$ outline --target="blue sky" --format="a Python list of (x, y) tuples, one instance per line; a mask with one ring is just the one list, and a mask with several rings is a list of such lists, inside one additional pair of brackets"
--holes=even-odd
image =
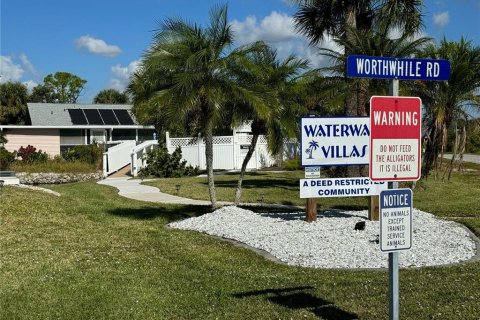
[[(153, 32), (166, 17), (177, 17), (204, 25), (208, 20), (208, 12), (213, 5), (226, 2), (211, 1), (172, 0), (94, 0), (71, 1), (65, 0), (1, 0), (1, 13), (0, 82), (19, 81), (31, 87), (42, 82), (46, 75), (60, 71), (70, 72), (86, 80), (87, 84), (78, 102), (90, 103), (99, 90), (110, 88), (123, 90), (128, 82), (128, 77), (135, 69), (142, 54), (149, 46)], [(229, 18), (235, 30), (236, 44), (242, 44), (257, 40), (265, 40), (277, 48), (280, 56), (294, 53), (311, 60), (313, 67), (328, 63), (324, 58), (316, 54), (316, 49), (309, 47), (306, 40), (295, 32), (291, 17), (296, 10), (288, 0), (229, 0)], [(445, 36), (448, 40), (458, 40), (463, 35), (477, 46), (480, 45), (480, 0), (429, 0), (425, 2), (424, 15), (425, 29), (422, 34), (438, 40)], [(323, 45), (332, 48), (332, 43), (327, 40)]]

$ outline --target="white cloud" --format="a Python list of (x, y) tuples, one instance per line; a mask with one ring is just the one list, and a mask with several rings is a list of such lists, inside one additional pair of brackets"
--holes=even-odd
[(38, 86), (38, 82), (37, 84), (36, 82), (32, 80), (27, 80), (29, 81), (25, 81), (21, 83), (24, 84), (27, 88), (30, 91), (28, 92), (32, 92), (33, 88), (37, 86)]
[(114, 78), (110, 79), (110, 87), (117, 90), (122, 91), (125, 89), (128, 84), (130, 76), (137, 70), (140, 65), (140, 60), (134, 60), (124, 67), (118, 64), (110, 68), (113, 74), (114, 74)]
[(390, 39), (400, 39), (403, 34), (402, 30), (398, 27), (394, 27), (396, 28), (390, 28), (388, 32), (387, 37)]
[(0, 83), (4, 83), (10, 81), (19, 81), (22, 77), (25, 71), (22, 67), (22, 66), (13, 62), (12, 57), (8, 56), (0, 56)]
[(114, 45), (107, 44), (104, 40), (98, 39), (88, 35), (86, 35), (78, 38), (74, 41), (78, 49), (86, 50), (91, 53), (100, 55), (108, 57), (114, 57), (118, 55), (121, 51), (121, 50), (118, 46)]
[[(402, 30), (399, 28), (392, 28), (394, 29), (390, 29), (387, 36), (389, 39), (393, 39), (393, 40), (401, 38), (403, 34)], [(423, 31), (420, 31), (408, 38), (411, 40), (419, 40), (417, 39), (428, 37), (428, 34)]]
[(34, 76), (38, 76), (38, 72), (37, 71), (33, 65), (29, 60), (26, 54), (22, 53), (19, 57), (21, 61), (23, 66), (26, 70), (29, 73)]
[[(309, 46), (308, 40), (302, 35), (296, 32), (293, 17), (286, 14), (273, 11), (270, 15), (265, 17), (259, 22), (255, 16), (249, 16), (243, 21), (233, 20), (231, 23), (236, 45), (242, 45), (261, 40), (265, 41), (277, 50), (280, 60), (291, 54), (296, 54), (299, 58), (308, 59), (311, 67), (316, 67), (328, 65), (330, 63), (328, 59), (318, 54), (319, 50), (318, 47)], [(335, 50), (342, 50), (327, 36), (324, 42), (319, 46)]]
[(235, 33), (235, 39), (238, 44), (241, 45), (256, 41), (262, 40), (269, 43), (273, 43), (287, 40), (300, 37), (295, 31), (294, 28), (293, 18), (287, 15), (274, 11), (268, 16), (264, 17), (258, 24), (256, 16), (249, 16), (242, 22), (235, 20), (231, 21), (232, 28)]
[(442, 27), (446, 26), (449, 22), (449, 12), (447, 11), (437, 14), (434, 14), (433, 17), (433, 21), (434, 25), (438, 27)]

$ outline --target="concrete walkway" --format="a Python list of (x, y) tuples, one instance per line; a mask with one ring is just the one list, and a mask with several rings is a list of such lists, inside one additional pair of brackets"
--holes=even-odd
[[(205, 200), (196, 200), (163, 193), (158, 188), (141, 184), (143, 180), (139, 179), (133, 179), (130, 177), (116, 177), (112, 178), (107, 178), (96, 183), (109, 186), (116, 187), (119, 191), (119, 195), (124, 197), (141, 201), (169, 204), (195, 205), (210, 206), (212, 202)], [(298, 206), (273, 204), (251, 203), (240, 203), (241, 206), (260, 207), (292, 209), (302, 209), (305, 207)], [(226, 202), (220, 201), (217, 203), (221, 206), (233, 205), (233, 202)], [(153, 181), (145, 179), (144, 181)]]
[[(162, 193), (158, 188), (141, 184), (142, 180), (140, 179), (133, 179), (129, 177), (119, 177), (115, 178), (107, 178), (96, 183), (111, 186), (117, 188), (119, 191), (119, 195), (132, 199), (151, 202), (171, 204), (198, 205), (211, 205), (209, 201), (190, 199), (168, 194)], [(143, 181), (149, 181), (148, 179)]]

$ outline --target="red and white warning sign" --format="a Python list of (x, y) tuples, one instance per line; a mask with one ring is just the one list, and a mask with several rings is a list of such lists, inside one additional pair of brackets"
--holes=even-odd
[(370, 179), (374, 181), (408, 181), (419, 180), (421, 175), (421, 99), (417, 97), (373, 96), (370, 100)]

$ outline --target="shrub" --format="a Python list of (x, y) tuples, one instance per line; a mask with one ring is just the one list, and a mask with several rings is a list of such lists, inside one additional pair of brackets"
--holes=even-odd
[(299, 159), (290, 159), (292, 160), (288, 160), (284, 161), (284, 166), (285, 170), (289, 171), (293, 171), (301, 169), (300, 163)]
[(91, 144), (89, 145), (78, 145), (62, 153), (63, 158), (68, 161), (78, 161), (100, 166), (103, 154), (103, 145)]
[(469, 134), (467, 133), (466, 149), (467, 153), (480, 153), (480, 130), (477, 130), (476, 132), (472, 130), (473, 131)]
[(6, 139), (6, 135), (4, 131), (0, 131), (0, 147), (4, 147), (4, 143), (5, 144), (9, 141)]
[(16, 153), (17, 157), (21, 158), (23, 162), (34, 164), (35, 163), (43, 163), (47, 161), (48, 159), (48, 155), (46, 152), (42, 152), (42, 150), (40, 150), (36, 151), (36, 148), (30, 145), (26, 147), (21, 146), (19, 150)]
[(55, 160), (50, 160), (44, 163), (31, 164), (20, 161), (13, 162), (8, 169), (18, 172), (39, 173), (37, 172), (52, 173), (88, 173), (97, 172), (98, 168), (94, 165), (83, 162), (77, 161), (67, 161), (63, 159), (53, 159)]
[(181, 148), (179, 147), (170, 155), (165, 147), (146, 152), (145, 158), (147, 166), (139, 171), (140, 176), (170, 177), (194, 176), (198, 174), (199, 170), (198, 167), (186, 166), (186, 160), (182, 161), (182, 155)]
[(10, 165), (14, 162), (15, 158), (15, 154), (13, 153), (11, 153), (4, 148), (2, 147), (0, 147), (0, 170), (5, 170), (9, 169)]

